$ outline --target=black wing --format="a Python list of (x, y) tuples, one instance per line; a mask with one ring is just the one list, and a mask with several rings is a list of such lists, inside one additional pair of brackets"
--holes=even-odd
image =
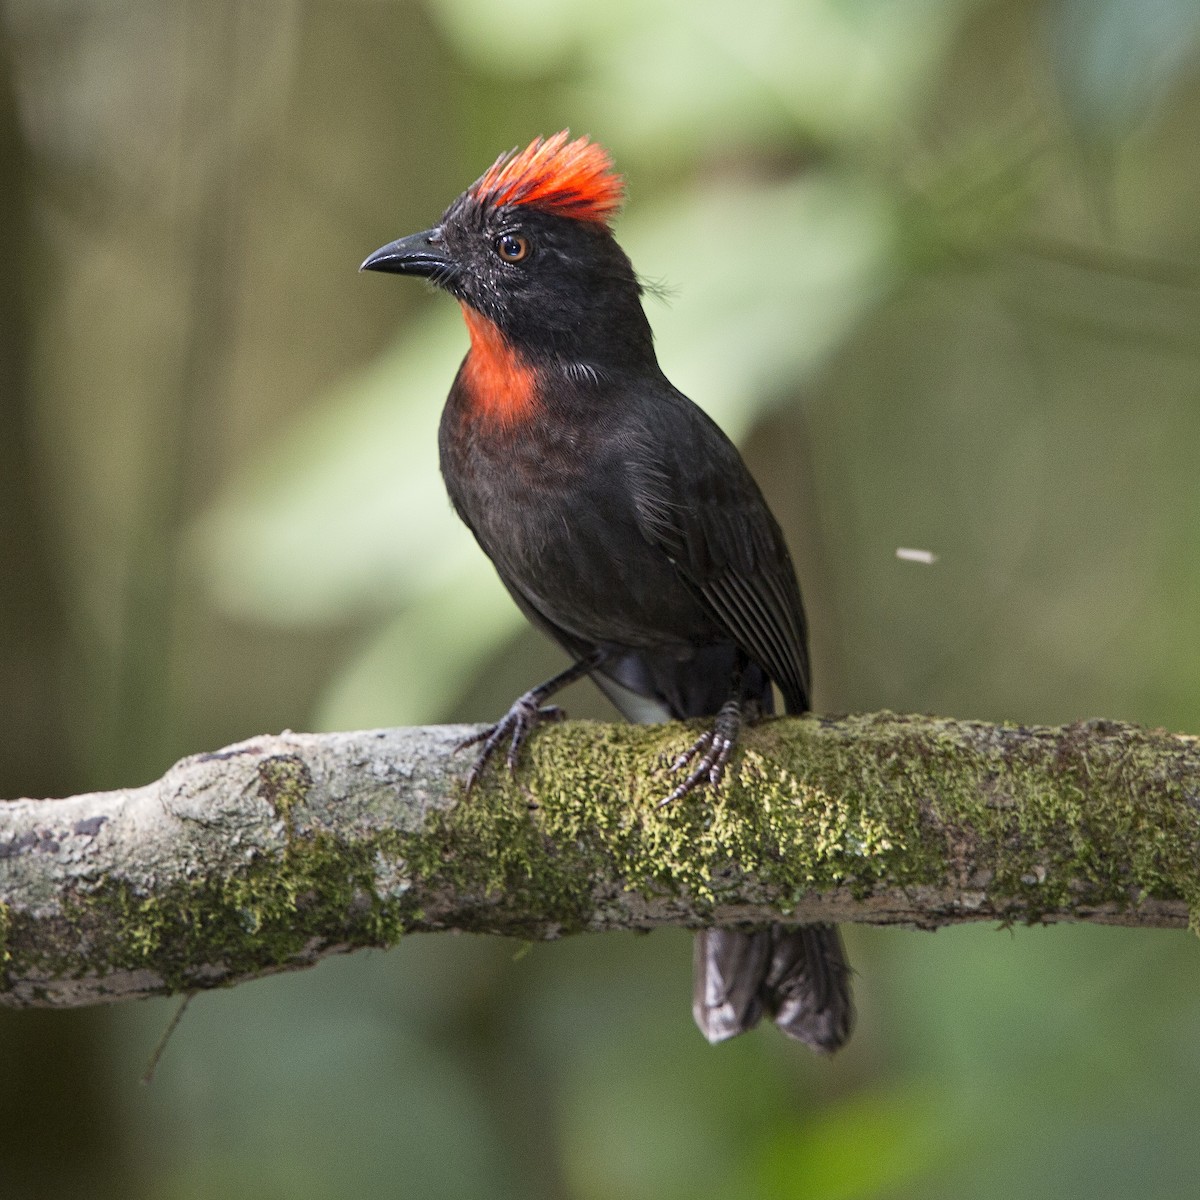
[(674, 389), (654, 397), (653, 427), (637, 431), (638, 451), (630, 457), (634, 498), (643, 535), (666, 553), (684, 582), (738, 646), (778, 684), (789, 712), (804, 712), (809, 706), (810, 679), (806, 624), (796, 576), (780, 528), (734, 445), (705, 413)]

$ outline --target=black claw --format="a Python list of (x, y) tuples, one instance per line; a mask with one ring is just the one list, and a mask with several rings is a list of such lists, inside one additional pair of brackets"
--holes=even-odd
[(465, 790), (469, 793), (481, 776), (486, 766), (499, 747), (507, 740), (509, 744), (505, 757), (510, 774), (515, 774), (523, 746), (538, 725), (544, 722), (557, 722), (566, 719), (565, 711), (559, 706), (539, 707), (537, 691), (531, 691), (518, 698), (500, 721), (469, 737), (458, 744), (456, 752), (483, 741), (483, 746), (464, 780)]
[(730, 701), (719, 712), (712, 728), (706, 731), (673, 761), (670, 770), (677, 773), (698, 760), (687, 775), (656, 807), (660, 809), (686, 795), (705, 782), (714, 790), (721, 785), (744, 718), (738, 702)]
[(683, 769), (699, 754), (706, 751), (713, 738), (713, 731), (707, 731), (683, 752), (677, 756), (670, 766), (671, 773), (675, 773)]
[(496, 725), (492, 725), (473, 735), (458, 742), (453, 748), (453, 752), (457, 753), (490, 737), (497, 727)]

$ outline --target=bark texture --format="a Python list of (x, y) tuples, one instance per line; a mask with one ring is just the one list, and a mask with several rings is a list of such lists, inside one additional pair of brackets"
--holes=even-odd
[(285, 732), (183, 760), (149, 786), (61, 799), (0, 802), (0, 1002), (17, 1006), (70, 1006), (216, 986), (313, 963), (326, 954), (395, 943), (405, 932), (456, 929), (540, 939), (589, 930), (824, 920), (933, 927), (963, 920), (1083, 921), (1183, 927), (1200, 898), (1200, 753), (1196, 738), (1098, 720), (1054, 729), (882, 714), (774, 719), (749, 730), (723, 789), (657, 809), (670, 784), (663, 762), (695, 736), (688, 727), (569, 723), (540, 731), (517, 778), (492, 768), (468, 797), (460, 784), (469, 757), (452, 752), (471, 728), (439, 727), (315, 735)]

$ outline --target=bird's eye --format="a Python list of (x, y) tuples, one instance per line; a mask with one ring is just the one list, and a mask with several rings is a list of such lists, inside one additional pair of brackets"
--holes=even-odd
[(500, 258), (506, 262), (513, 263), (519, 262), (526, 258), (529, 253), (530, 247), (528, 240), (520, 234), (509, 233), (500, 236), (495, 243), (495, 249)]

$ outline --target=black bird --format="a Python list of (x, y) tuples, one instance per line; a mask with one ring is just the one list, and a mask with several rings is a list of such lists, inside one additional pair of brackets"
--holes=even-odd
[[(708, 416), (671, 385), (659, 367), (636, 273), (609, 228), (623, 200), (624, 183), (601, 146), (563, 132), (500, 159), (447, 208), (438, 226), (383, 246), (361, 265), (365, 269), (426, 277), (459, 301), (472, 340), (441, 417), (440, 464), (450, 497), (526, 618), (569, 652), (571, 667), (518, 698), (504, 718), (486, 732), (468, 784), (505, 742), (510, 768), (535, 724), (558, 713), (544, 704), (555, 692), (586, 673), (633, 722), (712, 716), (712, 726), (675, 765), (683, 777), (664, 803), (702, 786), (718, 787), (742, 722), (773, 710), (772, 682), (778, 686), (789, 714), (807, 710), (810, 693), (806, 624), (796, 577), (780, 529), (735, 447)], [(750, 1029), (766, 1011), (787, 1034), (821, 1051), (833, 1051), (846, 1042), (854, 1019), (844, 949), (836, 927), (822, 924), (747, 932), (711, 929), (696, 936), (693, 1010), (698, 1026), (712, 1043)]]

